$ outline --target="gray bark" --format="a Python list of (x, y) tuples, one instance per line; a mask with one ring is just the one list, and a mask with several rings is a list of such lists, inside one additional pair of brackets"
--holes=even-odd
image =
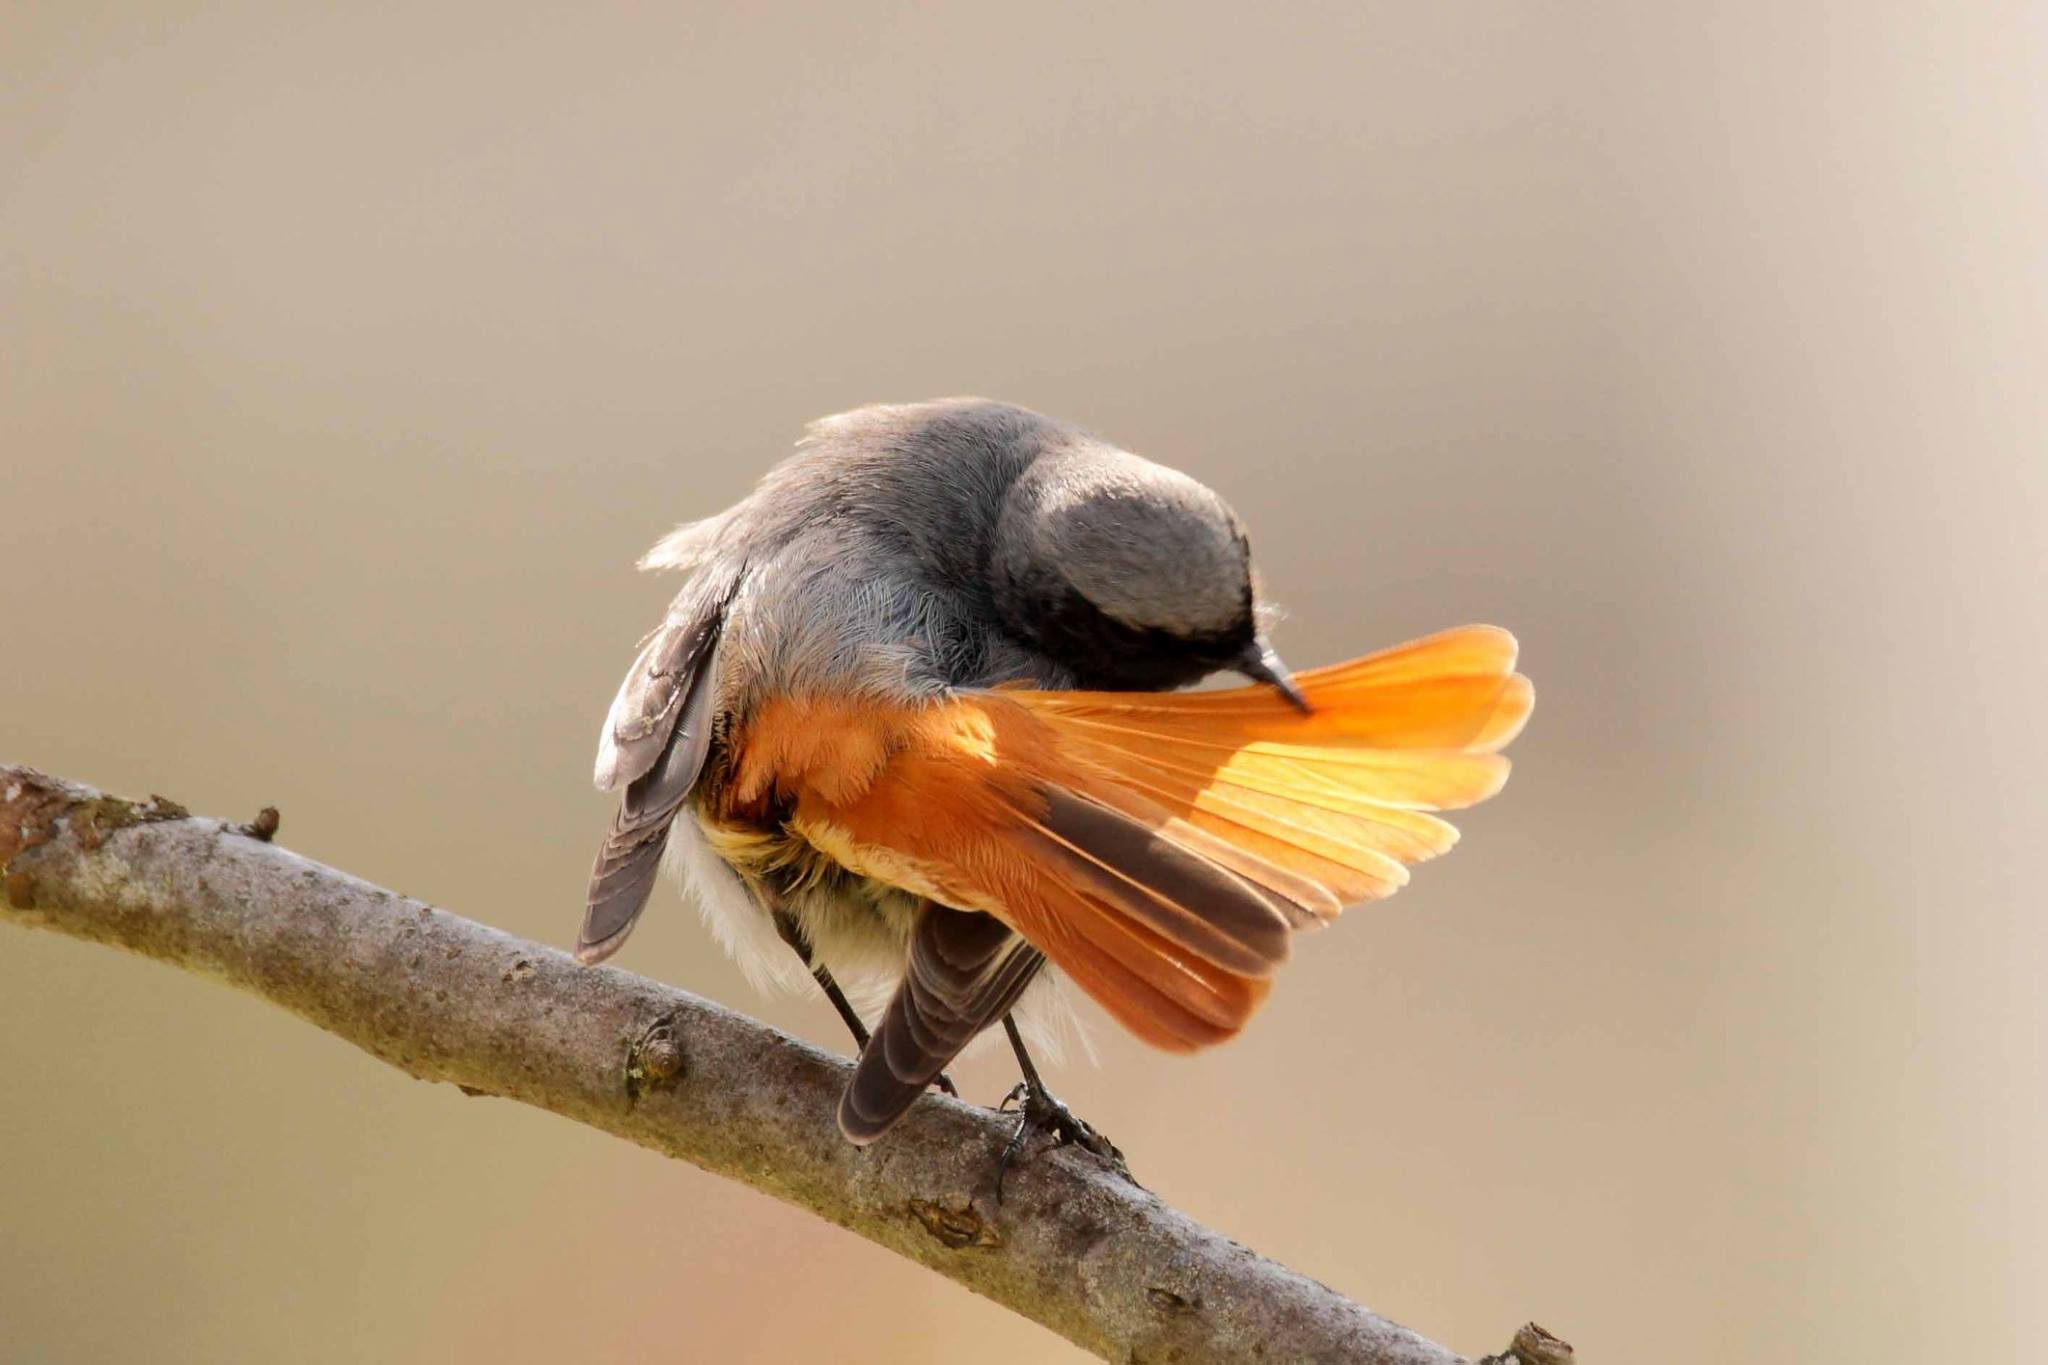
[[(0, 765), (0, 919), (130, 950), (256, 993), (415, 1077), (532, 1104), (718, 1173), (810, 1210), (1052, 1329), (1088, 1351), (1114, 1361), (1360, 1361), (1383, 1365), (1451, 1365), (1466, 1359), (1199, 1225), (1092, 1157), (1071, 1149), (1036, 1152), (1010, 1169), (1001, 1206), (993, 1201), (991, 1177), (1011, 1124), (989, 1110), (931, 1095), (887, 1138), (864, 1152), (842, 1138), (833, 1117), (849, 1064), (699, 997), (608, 967), (581, 967), (566, 955), (387, 891), (273, 845), (274, 811), (244, 826), (195, 817), (162, 798), (132, 803), (16, 766)], [(1552, 1365), (1571, 1360), (1570, 1348), (1526, 1327), (1503, 1360)]]

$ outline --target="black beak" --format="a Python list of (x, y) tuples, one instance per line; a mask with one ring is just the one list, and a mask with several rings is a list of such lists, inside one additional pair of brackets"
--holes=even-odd
[(1274, 650), (1263, 638), (1255, 638), (1239, 657), (1234, 666), (1246, 676), (1273, 687), (1304, 715), (1312, 714), (1312, 708), (1294, 682), (1290, 672)]

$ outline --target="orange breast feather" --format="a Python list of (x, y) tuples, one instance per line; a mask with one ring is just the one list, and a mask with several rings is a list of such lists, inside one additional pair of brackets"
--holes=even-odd
[(1514, 672), (1515, 641), (1495, 627), (1467, 627), (1297, 676), (1313, 712), (1303, 716), (1266, 686), (1198, 693), (964, 692), (945, 702), (900, 710), (842, 699), (777, 699), (750, 719), (738, 744), (730, 794), (741, 805), (773, 796), (793, 805), (792, 831), (850, 870), (1010, 924), (1135, 1034), (1160, 1047), (1188, 1051), (1234, 1035), (1262, 1001), (1293, 930), (1333, 920), (1344, 905), (1389, 894), (1407, 881), (1406, 865), (1448, 850), (1457, 832), (1431, 812), (1468, 806), (1500, 790), (1509, 764), (1498, 752), (1524, 724), (1534, 698), (1528, 680)]

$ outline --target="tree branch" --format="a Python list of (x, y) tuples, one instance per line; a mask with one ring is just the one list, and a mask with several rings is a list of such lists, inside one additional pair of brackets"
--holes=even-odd
[[(567, 955), (399, 896), (270, 844), (274, 812), (245, 826), (194, 817), (162, 797), (136, 803), (0, 763), (0, 919), (128, 949), (251, 991), (416, 1077), (532, 1104), (705, 1168), (802, 1207), (969, 1287), (1105, 1358), (1120, 1361), (1361, 1361), (1381, 1365), (1454, 1365), (1464, 1358), (1202, 1227), (1087, 1155), (1071, 1149), (1039, 1153), (1010, 1172), (1002, 1206), (992, 1202), (991, 1176), (1010, 1127), (988, 1110), (930, 1095), (888, 1139), (863, 1152), (841, 1138), (833, 1116), (848, 1064), (717, 1005), (616, 969), (580, 967)], [(1501, 1361), (1562, 1365), (1571, 1348), (1526, 1328)]]

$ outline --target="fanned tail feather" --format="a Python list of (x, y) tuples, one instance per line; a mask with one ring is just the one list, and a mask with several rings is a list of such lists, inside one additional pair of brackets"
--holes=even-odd
[[(1320, 921), (1334, 918), (1338, 906), (1384, 897), (1407, 882), (1407, 865), (1436, 856), (1456, 844), (1457, 829), (1429, 812), (1466, 807), (1496, 793), (1507, 778), (1509, 762), (1497, 753), (1523, 727), (1533, 703), (1533, 688), (1513, 667), (1517, 653), (1511, 635), (1480, 625), (1453, 630), (1357, 660), (1303, 673), (1296, 680), (1312, 709), (1305, 717), (1265, 686), (1194, 694), (1008, 693), (1059, 732), (1064, 752), (1101, 775), (1082, 789), (1114, 803), (1126, 792), (1232, 848), (1326, 890)], [(1254, 866), (1244, 874), (1283, 895), (1284, 887)]]
[[(1287, 956), (1289, 931), (1333, 920), (1345, 905), (1383, 897), (1407, 882), (1407, 866), (1447, 851), (1458, 833), (1434, 812), (1466, 807), (1499, 791), (1509, 767), (1498, 751), (1522, 728), (1534, 700), (1529, 680), (1514, 672), (1515, 642), (1504, 630), (1475, 625), (1297, 676), (1311, 710), (1304, 716), (1269, 687), (1168, 694), (1041, 692), (1006, 687), (903, 713), (845, 709), (821, 732), (821, 702), (792, 705), (779, 740), (773, 714), (752, 722), (739, 785), (748, 786), (747, 763), (796, 797), (794, 828), (845, 866), (1008, 924), (1142, 1039), (1173, 1051), (1204, 1047), (1237, 1033), (1267, 994), (1273, 969)], [(824, 764), (820, 732), (870, 763), (864, 781), (847, 782), (843, 769), (804, 780), (804, 764)]]

